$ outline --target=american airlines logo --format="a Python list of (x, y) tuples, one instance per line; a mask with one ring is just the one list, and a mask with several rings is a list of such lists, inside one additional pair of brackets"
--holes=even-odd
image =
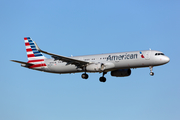
[(138, 54), (127, 54), (127, 53), (123, 55), (112, 55), (114, 56), (110, 55), (107, 57), (107, 61), (108, 61), (111, 60), (109, 61), (116, 60), (120, 60), (133, 59), (137, 59)]

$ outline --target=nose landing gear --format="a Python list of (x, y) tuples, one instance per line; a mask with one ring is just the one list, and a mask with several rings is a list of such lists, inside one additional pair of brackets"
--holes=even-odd
[(153, 66), (149, 66), (150, 70), (150, 75), (153, 76), (154, 74), (154, 72), (152, 72), (153, 68)]

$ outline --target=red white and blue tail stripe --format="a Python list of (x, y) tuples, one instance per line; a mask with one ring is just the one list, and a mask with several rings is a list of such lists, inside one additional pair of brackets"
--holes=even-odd
[(34, 68), (45, 67), (46, 65), (44, 61), (45, 58), (42, 53), (38, 51), (35, 45), (33, 40), (29, 37), (26, 37), (24, 38), (26, 49), (28, 59), (28, 63), (30, 63), (35, 64), (29, 67), (30, 68)]

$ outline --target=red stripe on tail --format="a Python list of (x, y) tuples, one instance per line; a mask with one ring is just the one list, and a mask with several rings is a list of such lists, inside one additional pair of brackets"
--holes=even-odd
[(25, 43), (25, 46), (30, 46), (30, 44), (29, 43)]
[(43, 59), (39, 59), (37, 60), (29, 60), (28, 63), (39, 62), (41, 62), (45, 60)]
[(31, 57), (35, 57), (34, 54), (28, 54), (27, 56), (28, 58)]
[(29, 68), (42, 67), (47, 65), (44, 63), (42, 64), (36, 64), (29, 67)]
[(33, 50), (31, 48), (27, 48), (26, 50), (27, 52), (31, 52)]

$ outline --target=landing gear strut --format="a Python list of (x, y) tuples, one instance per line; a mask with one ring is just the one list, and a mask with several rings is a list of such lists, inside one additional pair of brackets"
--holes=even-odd
[(150, 70), (150, 75), (153, 76), (154, 74), (154, 72), (152, 72), (153, 68), (153, 66), (149, 66)]
[(105, 79), (104, 75), (108, 73), (107, 72), (103, 72), (103, 76), (101, 77), (99, 79), (100, 82), (106, 82), (106, 77)]
[(84, 73), (80, 76), (84, 79), (88, 79), (88, 74)]
[(88, 79), (89, 75), (88, 77), (88, 74), (86, 74), (86, 66), (84, 67), (85, 73), (84, 73), (80, 76), (84, 79)]

